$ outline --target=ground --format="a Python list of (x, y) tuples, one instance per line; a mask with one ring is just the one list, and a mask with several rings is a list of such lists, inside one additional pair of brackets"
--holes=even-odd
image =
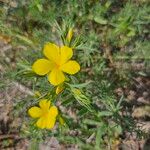
[[(0, 69), (1, 75), (0, 79), (1, 81), (5, 80), (6, 86), (0, 89), (0, 114), (1, 112), (0, 121), (0, 145), (1, 149), (8, 149), (25, 150), (29, 148), (30, 142), (28, 139), (25, 139), (20, 136), (20, 129), (22, 125), (22, 120), (21, 116), (15, 119), (12, 114), (14, 103), (21, 100), (29, 95), (33, 95), (32, 91), (27, 87), (18, 82), (12, 80), (8, 78), (5, 78), (4, 74), (6, 73), (8, 68), (5, 68), (5, 66), (8, 66), (12, 68), (15, 68), (16, 63), (14, 59), (15, 57), (15, 51), (12, 55), (13, 47), (8, 41), (4, 39), (0, 39), (0, 54), (4, 62), (0, 64)], [(118, 96), (124, 93), (126, 97), (126, 100), (128, 104), (127, 113), (138, 121), (137, 127), (138, 125), (143, 131), (150, 132), (150, 119), (149, 121), (150, 113), (150, 78), (148, 77), (138, 76), (132, 79), (132, 85), (124, 87), (124, 89), (119, 87), (113, 92)], [(120, 149), (125, 150), (147, 150), (150, 148), (150, 144), (149, 139), (144, 139), (138, 140), (136, 134), (127, 132), (126, 134), (121, 136), (114, 144), (114, 150)], [(79, 146), (75, 145), (66, 145), (60, 144), (58, 140), (54, 137), (50, 137), (52, 138), (47, 138), (47, 140), (39, 145), (39, 150), (46, 150), (44, 149), (51, 150), (49, 149), (57, 150), (61, 149), (61, 150), (65, 149), (70, 150), (77, 150)], [(4, 65), (5, 61), (9, 65)]]

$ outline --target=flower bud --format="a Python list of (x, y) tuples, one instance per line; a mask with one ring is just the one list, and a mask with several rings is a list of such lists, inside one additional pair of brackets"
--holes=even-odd
[(67, 38), (66, 38), (69, 43), (70, 43), (71, 40), (73, 35), (73, 30), (74, 29), (70, 28), (67, 35)]

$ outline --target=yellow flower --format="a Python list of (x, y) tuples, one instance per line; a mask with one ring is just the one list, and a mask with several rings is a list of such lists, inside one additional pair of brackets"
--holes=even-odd
[(65, 88), (61, 85), (59, 85), (58, 87), (57, 85), (56, 91), (55, 91), (57, 95), (61, 93), (64, 89)]
[(49, 43), (44, 46), (44, 51), (43, 49), (44, 55), (48, 58), (46, 59), (39, 59), (36, 61), (34, 63), (32, 67), (33, 71), (37, 74), (40, 75), (44, 75), (48, 74), (48, 79), (50, 83), (54, 85), (58, 85), (63, 82), (65, 81), (65, 77), (64, 73), (73, 74), (77, 73), (80, 69), (80, 65), (75, 61), (74, 60), (70, 60), (73, 55), (73, 53), (72, 49), (66, 46), (58, 47), (57, 45), (50, 43)]
[(35, 91), (34, 93), (34, 97), (41, 97), (42, 96), (39, 91)]
[(68, 42), (70, 42), (72, 38), (73, 34), (73, 30), (74, 29), (70, 28), (67, 34), (67, 38)]
[(41, 107), (35, 107), (37, 106), (31, 107), (28, 111), (29, 115), (33, 118), (38, 118), (37, 122), (36, 123), (37, 127), (44, 129), (44, 128), (48, 129), (52, 129), (54, 127), (56, 120), (56, 118), (58, 114), (58, 110), (56, 106), (50, 106), (50, 101), (46, 99), (42, 99), (39, 103), (39, 106)]

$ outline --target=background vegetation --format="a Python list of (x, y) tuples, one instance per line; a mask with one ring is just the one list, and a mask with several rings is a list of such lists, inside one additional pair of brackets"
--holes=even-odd
[[(5, 51), (1, 51), (1, 57), (0, 61), (1, 65), (4, 69), (1, 74), (0, 87), (2, 91), (9, 87), (12, 82), (18, 83), (25, 86), (30, 90), (26, 96), (20, 96), (13, 99), (13, 117), (22, 118), (23, 122), (19, 127), (19, 135), (23, 138), (31, 139), (30, 145), (31, 149), (37, 149), (39, 143), (49, 137), (55, 136), (62, 145), (67, 146), (71, 144), (77, 145), (78, 149), (107, 149), (117, 149), (125, 138), (127, 139), (127, 133), (136, 135), (136, 139), (144, 138), (148, 138), (148, 132), (142, 130), (137, 124), (145, 121), (149, 121), (149, 114), (150, 110), (149, 103), (149, 92), (150, 82), (149, 78), (150, 62), (150, 45), (149, 41), (150, 7), (147, 0), (134, 0), (130, 1), (126, 0), (68, 0), (30, 0), (26, 1), (20, 0), (15, 1), (3, 0), (0, 3), (0, 39), (7, 45), (12, 45), (11, 49)], [(71, 78), (71, 83), (67, 85), (67, 90), (58, 97), (59, 101), (57, 105), (62, 112), (61, 116), (65, 122), (65, 127), (60, 122), (52, 132), (38, 129), (33, 127), (33, 123), (29, 118), (26, 112), (29, 107), (36, 104), (41, 96), (54, 97), (47, 93), (54, 93), (54, 87), (49, 84), (46, 78), (37, 78), (31, 70), (31, 66), (36, 59), (42, 57), (42, 51), (44, 43), (49, 42), (53, 42), (58, 44), (62, 44), (62, 39), (66, 36), (68, 29), (73, 27), (74, 34), (70, 46), (75, 47), (75, 58), (80, 64), (82, 69), (76, 76)], [(145, 113), (138, 118), (135, 111), (135, 107), (142, 108), (140, 112)], [(74, 92), (77, 88), (81, 92)], [(138, 101), (142, 97), (144, 101)], [(40, 96), (36, 91), (41, 92)]]

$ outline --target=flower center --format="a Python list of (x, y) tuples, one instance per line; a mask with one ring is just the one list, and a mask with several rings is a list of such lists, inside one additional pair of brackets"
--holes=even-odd
[(59, 69), (60, 68), (60, 64), (56, 63), (58, 64), (55, 64), (56, 68)]
[(42, 110), (42, 116), (46, 117), (48, 115), (49, 111), (50, 110)]

